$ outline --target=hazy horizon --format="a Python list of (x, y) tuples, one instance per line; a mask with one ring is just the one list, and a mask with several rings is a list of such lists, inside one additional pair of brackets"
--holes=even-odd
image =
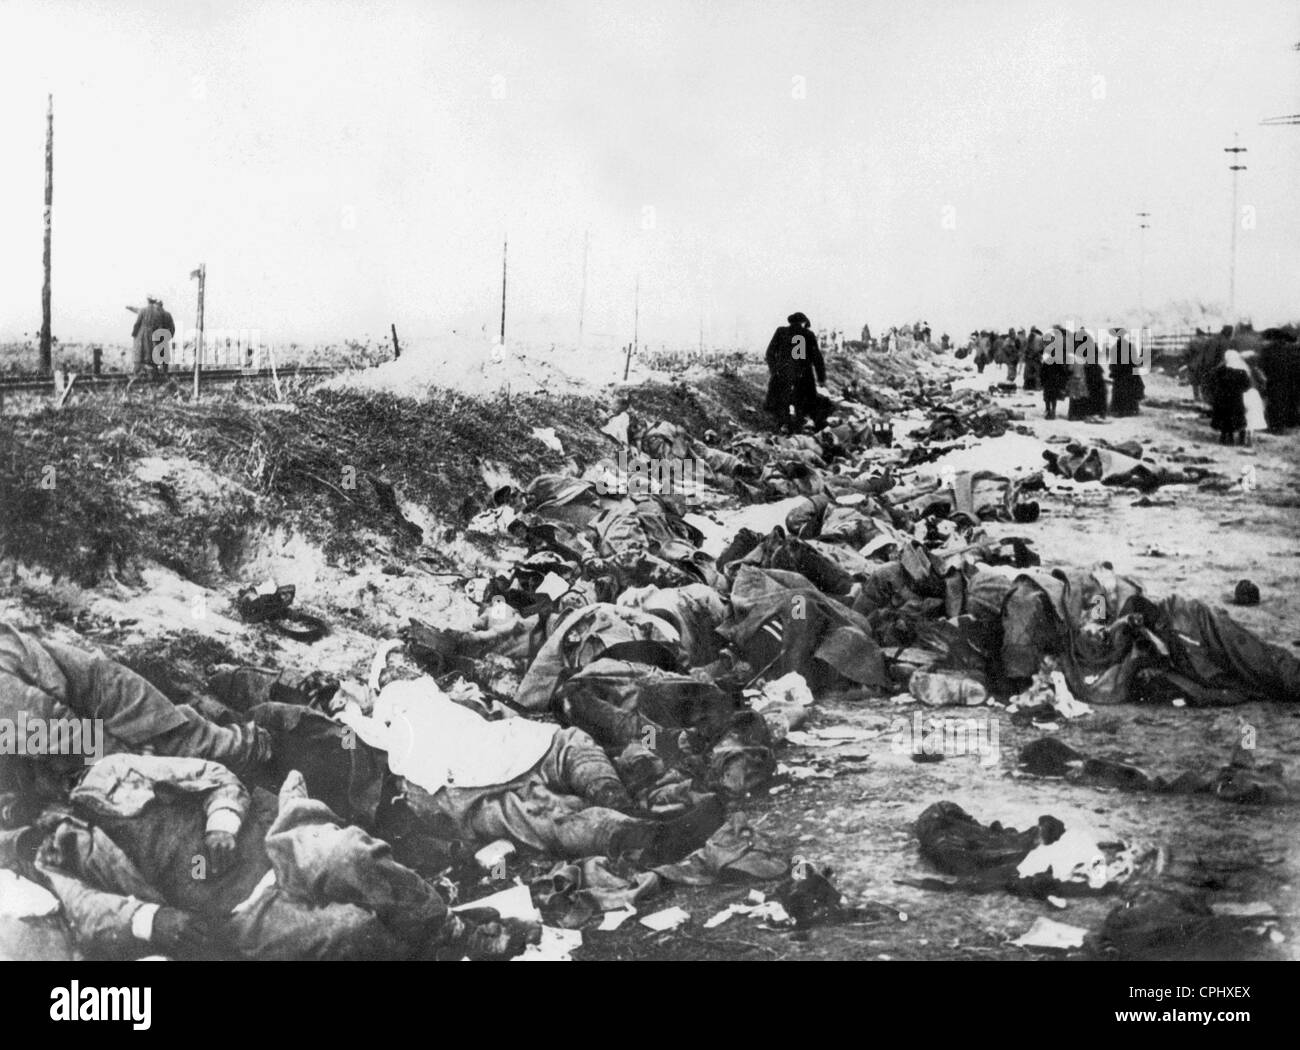
[(1261, 119), (1300, 111), (1300, 10), (1294, 2), (1110, 3), (664, 3), (232, 3), (7, 3), (0, 6), (0, 129), (9, 148), (0, 183), (0, 342), (39, 330), (45, 95), (55, 101), (53, 328), (61, 342), (126, 342), (132, 318), (124, 306), (159, 294), (184, 328), (194, 324), (194, 266), (208, 265), (207, 326), (260, 330), (269, 341), (311, 343), (386, 337), (390, 323), (413, 342), (450, 331), (494, 333), (499, 322), (502, 238), (510, 236), (509, 334), (535, 342), (577, 340), (585, 231), (591, 235), (584, 330), (593, 343), (631, 341), (637, 277), (642, 342), (669, 345), (759, 343), (796, 308), (820, 327), (879, 331), (921, 318), (960, 339), (970, 328), (1114, 318), (1139, 302), (1139, 211), (1150, 211), (1143, 298), (1149, 310), (1174, 301), (1226, 304), (1231, 205), (1227, 147), (1239, 130), (1248, 168), (1240, 180), (1237, 309), (1260, 326), (1300, 318), (1299, 127), (1260, 127)]

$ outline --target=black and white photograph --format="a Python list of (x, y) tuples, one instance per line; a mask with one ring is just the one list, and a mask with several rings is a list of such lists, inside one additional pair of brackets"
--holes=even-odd
[(334, 960), (378, 994), (398, 963), (541, 961), (714, 964), (797, 962), (870, 963), (863, 990), (984, 982), (983, 1011), (1101, 980), (1079, 1030), (1251, 1024), (1286, 1002), (1259, 998), (1277, 963), (1300, 958), (1300, 10), (1297, 0), (0, 0), (0, 961), (39, 984), (22, 1009), (42, 1024), (99, 1022), (164, 1032), (163, 1010), (198, 1009), (213, 982), (248, 989), (301, 972), (320, 996)]

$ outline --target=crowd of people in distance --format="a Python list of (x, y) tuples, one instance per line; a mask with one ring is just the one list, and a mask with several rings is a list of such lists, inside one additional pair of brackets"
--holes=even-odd
[(989, 330), (971, 332), (967, 345), (957, 352), (960, 357), (971, 355), (980, 374), (990, 365), (1006, 368), (1006, 383), (1014, 386), (1020, 378), (1026, 391), (1042, 390), (1046, 419), (1056, 419), (1058, 401), (1068, 399), (1068, 419), (1076, 420), (1094, 417), (1138, 415), (1145, 392), (1142, 349), (1123, 328), (1112, 329), (1101, 343), (1089, 329), (1070, 331), (1058, 324), (1045, 332), (1037, 327), (1008, 328), (1004, 334)]

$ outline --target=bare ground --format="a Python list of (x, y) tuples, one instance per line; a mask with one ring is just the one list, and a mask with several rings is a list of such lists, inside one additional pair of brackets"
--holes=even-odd
[[(1259, 958), (1296, 958), (1294, 932), (1300, 913), (1300, 843), (1297, 839), (1297, 806), (1247, 807), (1199, 796), (1147, 796), (1026, 777), (1015, 769), (1019, 748), (1045, 731), (999, 720), (1000, 761), (986, 766), (974, 755), (925, 764), (894, 752), (891, 725), (921, 707), (871, 699), (818, 702), (813, 726), (849, 725), (882, 732), (875, 740), (843, 749), (867, 754), (866, 760), (822, 758), (841, 749), (787, 747), (782, 760), (793, 767), (821, 759), (833, 778), (809, 780), (746, 807), (765, 828), (786, 838), (795, 852), (834, 869), (836, 885), (868, 914), (857, 924), (813, 928), (805, 940), (735, 916), (718, 929), (654, 934), (644, 930), (588, 935), (584, 957), (799, 959), (1027, 959), (1043, 954), (1011, 945), (1040, 915), (1096, 932), (1116, 898), (1073, 898), (1065, 909), (1000, 893), (933, 892), (895, 884), (895, 880), (936, 874), (920, 856), (912, 824), (926, 805), (952, 799), (980, 820), (1025, 828), (1044, 813), (1095, 830), (1099, 839), (1168, 850), (1174, 871), (1204, 875), (1171, 887), (1208, 893), (1210, 902), (1264, 901), (1277, 908), (1285, 942), (1261, 942)], [(1114, 488), (1100, 504), (1044, 494), (1042, 517), (1032, 525), (994, 525), (991, 530), (1032, 537), (1045, 565), (1087, 568), (1104, 559), (1142, 581), (1154, 596), (1175, 593), (1226, 605), (1238, 580), (1252, 578), (1263, 592), (1259, 607), (1231, 609), (1234, 617), (1269, 641), (1297, 649), (1300, 566), (1300, 435), (1262, 438), (1255, 452), (1220, 447), (1185, 387), (1163, 376), (1148, 377), (1148, 396), (1158, 403), (1138, 417), (1093, 424), (1046, 421), (1035, 395), (1020, 392), (1005, 403), (1023, 409), (1035, 435), (1130, 440), (1213, 459), (1209, 467), (1236, 478), (1244, 464), (1255, 464), (1261, 488), (1253, 495), (1201, 493), (1193, 487), (1160, 490), (1154, 495), (1176, 499), (1174, 507), (1133, 507), (1139, 493)], [(1255, 727), (1258, 760), (1281, 762), (1290, 777), (1300, 771), (1300, 709), (1274, 704), (1200, 710), (1127, 704), (1108, 707), (1060, 728), (1056, 735), (1079, 750), (1156, 770), (1187, 769), (1208, 773), (1225, 764), (1239, 738), (1242, 719)], [(699, 922), (745, 894), (746, 887), (679, 892), (676, 899)], [(994, 454), (1003, 438), (987, 443)]]
[[(1019, 747), (1045, 731), (999, 721), (1000, 757), (990, 765), (971, 755), (922, 765), (894, 751), (891, 728), (917, 708), (882, 699), (821, 699), (812, 726), (851, 725), (877, 734), (843, 748), (784, 748), (781, 760), (790, 767), (815, 766), (831, 776), (788, 784), (740, 806), (803, 858), (833, 868), (835, 883), (861, 912), (858, 921), (791, 935), (737, 916), (713, 931), (700, 928), (706, 918), (749, 892), (749, 885), (677, 890), (661, 904), (680, 904), (693, 914), (689, 927), (655, 935), (632, 923), (615, 933), (587, 932), (578, 958), (1019, 958), (1033, 954), (1008, 943), (1042, 914), (1096, 932), (1115, 899), (1072, 899), (1065, 910), (1004, 894), (937, 893), (899, 885), (895, 880), (934, 874), (919, 857), (912, 823), (927, 805), (942, 798), (956, 801), (977, 818), (1025, 828), (1044, 813), (1095, 830), (1100, 838), (1165, 849), (1207, 874), (1216, 901), (1266, 901), (1278, 910), (1285, 940), (1260, 947), (1261, 957), (1294, 957), (1300, 848), (1296, 841), (1296, 807), (1239, 807), (1208, 797), (1149, 797), (1022, 777), (1014, 766)], [(249, 583), (264, 573), (299, 584), (303, 603), (333, 619), (334, 634), (311, 649), (248, 629), (229, 614), (230, 583), (194, 578), (154, 563), (125, 583), (111, 575), (89, 590), (59, 579), (45, 567), (11, 563), (0, 590), (0, 614), (107, 648), (166, 685), (179, 698), (198, 681), (205, 664), (225, 659), (318, 666), (340, 674), (359, 671), (376, 639), (415, 614), (454, 624), (473, 612), (446, 569), (451, 562), (464, 574), (505, 554), (432, 540), (437, 524), (429, 521), (416, 558), (370, 516), (357, 538), (366, 556), (327, 554), (292, 529), (264, 528), (226, 558), (226, 571)], [(1097, 501), (1042, 493), (1043, 515), (1032, 525), (991, 526), (992, 531), (1031, 536), (1046, 566), (1088, 567), (1104, 559), (1141, 580), (1155, 596), (1174, 592), (1223, 604), (1240, 578), (1254, 579), (1264, 595), (1260, 606), (1232, 614), (1267, 640), (1288, 647), (1300, 642), (1296, 617), (1300, 496), (1299, 435), (1265, 438), (1255, 453), (1219, 447), (1184, 387), (1159, 376), (1147, 379), (1151, 404), (1140, 418), (1091, 425), (1043, 420), (1035, 395), (1019, 393), (1006, 402), (1023, 410), (1035, 435), (1128, 440), (1208, 458), (1229, 477), (1253, 463), (1261, 486), (1255, 494), (1217, 494), (1177, 486), (1153, 494), (1175, 506), (1136, 507), (1137, 492), (1110, 489)], [(1059, 737), (1079, 749), (1156, 769), (1214, 770), (1226, 762), (1244, 720), (1254, 727), (1260, 760), (1279, 760), (1294, 775), (1300, 739), (1300, 711), (1264, 703), (1231, 709), (1115, 706), (1061, 727)], [(691, 424), (714, 420), (718, 405), (666, 389), (645, 397), (648, 404)], [(1024, 458), (1025, 438), (1012, 435), (986, 442), (989, 466)], [(744, 387), (733, 384), (726, 406), (743, 419)], [(385, 451), (385, 469), (419, 467)], [(193, 615), (197, 595), (207, 602), (203, 618)], [(58, 950), (48, 945), (33, 951), (48, 958)], [(427, 555), (446, 545), (440, 565)]]

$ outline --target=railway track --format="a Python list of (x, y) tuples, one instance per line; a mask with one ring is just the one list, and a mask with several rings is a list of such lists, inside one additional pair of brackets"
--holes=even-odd
[[(273, 376), (272, 370), (212, 369), (201, 372), (201, 385), (272, 381), (277, 377), (283, 382), (298, 378), (333, 376), (348, 369), (342, 367), (324, 366), (301, 366), (278, 369)], [(77, 373), (73, 391), (116, 388), (132, 384), (138, 387), (157, 387), (172, 383), (183, 388), (190, 388), (193, 381), (193, 372), (177, 370), (162, 374), (104, 373), (97, 375)], [(53, 396), (57, 394), (53, 376), (0, 376), (0, 393), (29, 393)]]

